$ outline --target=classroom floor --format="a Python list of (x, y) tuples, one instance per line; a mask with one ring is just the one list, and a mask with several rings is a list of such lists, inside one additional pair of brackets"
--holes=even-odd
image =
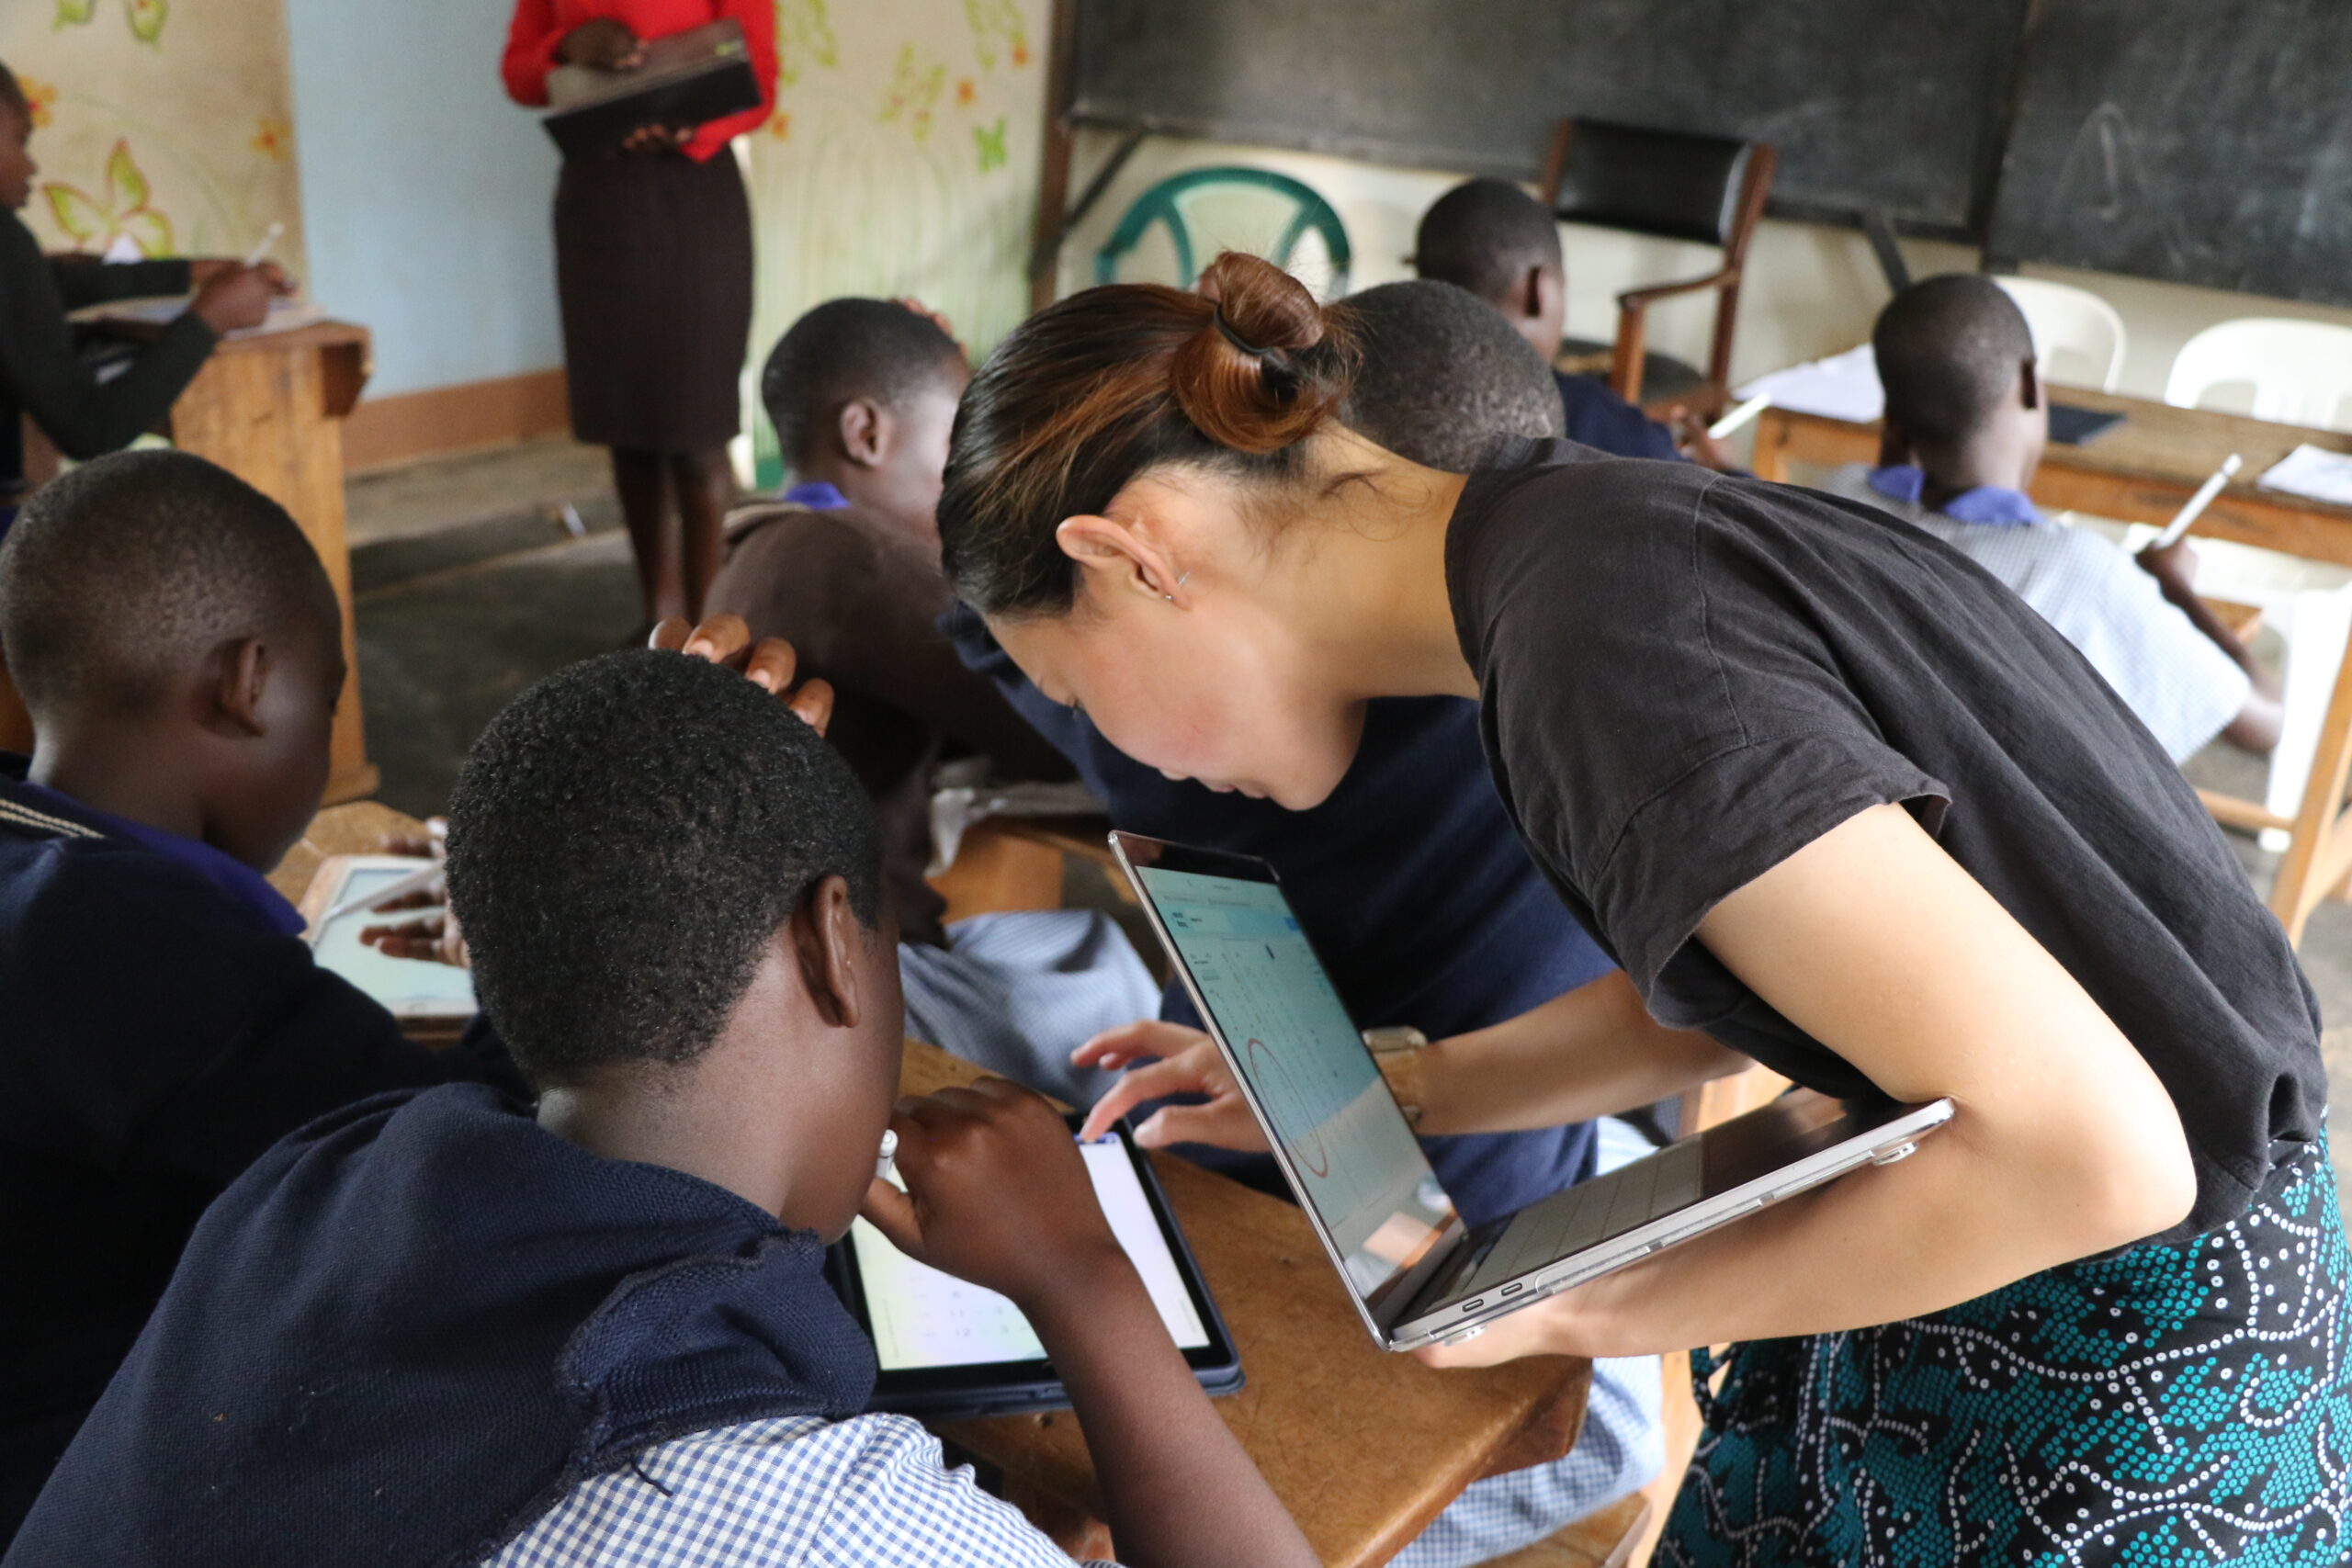
[[(382, 771), (381, 799), (417, 816), (443, 810), (467, 746), (492, 715), (529, 682), (565, 664), (622, 646), (639, 622), (635, 580), (600, 452), (555, 440), (413, 465), (354, 479), (348, 491), (361, 681), (371, 758)], [(2352, 904), (2328, 902), (2312, 917), (2301, 955), (2322, 1004), (2336, 1145), (2352, 1152)], [(2187, 772), (2196, 783), (2243, 795), (2261, 794), (2259, 765), (2219, 745), (2192, 761)], [(2253, 881), (2267, 893), (2272, 860), (2248, 839), (2233, 837)], [(567, 506), (582, 533), (575, 536), (564, 520)]]

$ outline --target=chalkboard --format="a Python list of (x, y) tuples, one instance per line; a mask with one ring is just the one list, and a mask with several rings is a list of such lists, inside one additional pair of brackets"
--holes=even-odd
[(1781, 210), (1836, 215), (1872, 208), (1934, 230), (1981, 232), (2029, 0), (1069, 0), (1078, 7), (1073, 112), (1080, 120), (1522, 178), (1537, 174), (1554, 123), (1567, 115), (1770, 141), (1781, 150), (1775, 204)]
[(2047, 262), (2305, 300), (2352, 303), (2352, 6), (2342, 0), (2041, 0), (2028, 43), (2018, 113), (2000, 180), (1989, 251), (1996, 260)]

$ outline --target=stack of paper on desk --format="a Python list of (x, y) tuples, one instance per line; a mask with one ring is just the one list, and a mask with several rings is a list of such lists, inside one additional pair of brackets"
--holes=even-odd
[(2300, 445), (2259, 478), (2258, 486), (2336, 504), (2352, 505), (2352, 454), (2334, 452), (2306, 443)]
[(1758, 395), (1768, 395), (1775, 408), (1860, 423), (1874, 423), (1882, 417), (1884, 400), (1871, 346), (1865, 343), (1838, 355), (1768, 374), (1736, 389), (1734, 396), (1743, 400)]

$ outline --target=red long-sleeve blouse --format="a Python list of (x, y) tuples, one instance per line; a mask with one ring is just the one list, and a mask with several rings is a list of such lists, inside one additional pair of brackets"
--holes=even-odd
[(734, 137), (760, 127), (773, 110), (777, 73), (774, 0), (517, 0), (501, 69), (508, 93), (519, 104), (535, 107), (548, 104), (546, 82), (562, 39), (582, 24), (605, 17), (621, 22), (641, 39), (660, 38), (730, 17), (741, 24), (762, 94), (761, 107), (706, 124), (684, 147), (684, 154), (698, 161), (709, 159)]

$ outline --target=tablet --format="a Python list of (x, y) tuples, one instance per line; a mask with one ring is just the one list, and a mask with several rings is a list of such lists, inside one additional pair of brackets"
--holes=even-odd
[[(830, 1263), (836, 1289), (875, 1343), (880, 1371), (871, 1408), (946, 1420), (1069, 1406), (1068, 1395), (1027, 1319), (1009, 1299), (914, 1261), (861, 1218), (832, 1252)], [(1148, 1164), (1122, 1126), (1080, 1148), (1105, 1217), (1136, 1267), (1167, 1328), (1205, 1392), (1221, 1394), (1242, 1387), (1243, 1376), (1238, 1355)]]
[(357, 908), (320, 924), (322, 915), (399, 882), (428, 863), (398, 856), (334, 856), (323, 862), (300, 906), (311, 925), (305, 934), (319, 965), (337, 973), (402, 1021), (470, 1019), (479, 1009), (469, 971), (435, 961), (389, 956), (358, 940), (360, 931), (372, 925), (407, 922), (442, 911), (429, 908), (403, 909), (386, 914)]

